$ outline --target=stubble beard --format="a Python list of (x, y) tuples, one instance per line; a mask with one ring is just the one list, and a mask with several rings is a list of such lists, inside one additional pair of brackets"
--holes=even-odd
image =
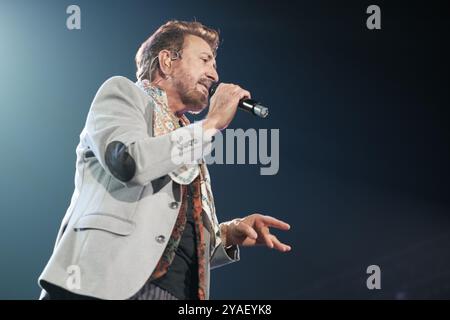
[(198, 114), (206, 108), (208, 104), (208, 95), (198, 89), (199, 81), (195, 81), (195, 83), (192, 78), (187, 81), (177, 81), (176, 86), (177, 90), (179, 93), (181, 102), (186, 106), (187, 112), (194, 114)]

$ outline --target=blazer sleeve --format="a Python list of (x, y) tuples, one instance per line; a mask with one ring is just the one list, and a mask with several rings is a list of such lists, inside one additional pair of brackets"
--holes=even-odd
[(220, 267), (227, 265), (234, 262), (238, 262), (240, 259), (240, 251), (239, 246), (235, 245), (228, 247), (230, 248), (225, 248), (222, 242), (214, 249), (214, 250), (211, 256), (210, 265), (211, 270)]
[(154, 102), (147, 97), (134, 83), (125, 77), (116, 76), (109, 79), (100, 87), (93, 101), (87, 117), (86, 128), (86, 141), (88, 146), (93, 152), (103, 168), (109, 173), (126, 185), (147, 185), (150, 181), (168, 174), (184, 164), (202, 159), (211, 149), (211, 141), (212, 135), (203, 134), (202, 121), (175, 130), (168, 134), (152, 138), (151, 121), (148, 124), (144, 113), (154, 109)]

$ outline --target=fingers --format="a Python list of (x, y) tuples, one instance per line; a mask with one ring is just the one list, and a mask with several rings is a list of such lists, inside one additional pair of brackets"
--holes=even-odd
[(292, 248), (288, 245), (281, 243), (274, 235), (270, 235), (272, 241), (274, 245), (274, 248), (280, 251), (285, 252), (292, 250), (290, 249)]
[(237, 100), (240, 100), (244, 98), (251, 98), (251, 95), (249, 91), (245, 90), (238, 85), (225, 83), (221, 83), (217, 88), (217, 91), (222, 90), (226, 91), (236, 97)]
[(243, 89), (239, 86), (238, 85), (234, 85), (234, 92), (236, 96), (237, 94), (238, 100), (240, 100), (244, 98), (251, 98), (251, 95), (249, 91)]
[(263, 235), (262, 236), (267, 247), (276, 249), (283, 252), (286, 252), (291, 250), (291, 246), (282, 243), (278, 240), (276, 236), (272, 234), (270, 234), (269, 229), (268, 227), (263, 227), (259, 233)]
[(270, 233), (268, 227), (263, 227), (260, 232), (262, 235), (263, 240), (267, 247), (272, 248), (274, 247)]
[(284, 230), (288, 230), (290, 229), (290, 225), (287, 223), (267, 215), (265, 216), (263, 216), (262, 219), (265, 224), (278, 229)]
[(258, 236), (257, 233), (252, 227), (245, 223), (241, 222), (239, 222), (236, 227), (239, 231), (239, 232), (252, 239), (256, 240)]
[(249, 99), (251, 98), (251, 95), (249, 91), (243, 89), (238, 86), (238, 89), (237, 94), (239, 98), (239, 100), (246, 98)]

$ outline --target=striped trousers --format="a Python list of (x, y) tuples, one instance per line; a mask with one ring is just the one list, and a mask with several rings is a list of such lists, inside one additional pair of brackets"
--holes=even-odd
[[(127, 300), (180, 300), (165, 290), (159, 287), (148, 281), (147, 281), (143, 287), (135, 294)], [(44, 300), (99, 300), (98, 298), (90, 297), (76, 294), (52, 285), (53, 289), (51, 297), (48, 292), (44, 292), (44, 293), (41, 299)]]
[(180, 300), (177, 298), (167, 291), (148, 281), (147, 281), (143, 287), (134, 295), (130, 298), (127, 300)]

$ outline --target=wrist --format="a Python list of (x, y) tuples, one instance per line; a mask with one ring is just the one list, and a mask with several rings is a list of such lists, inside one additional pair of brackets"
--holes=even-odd
[(217, 128), (217, 121), (213, 119), (209, 118), (205, 118), (203, 121), (203, 130), (206, 132), (210, 131), (214, 134), (210, 134), (213, 135), (218, 131), (219, 131)]
[(230, 246), (228, 238), (228, 227), (229, 229), (228, 223), (222, 223), (219, 225), (220, 229), (220, 234), (221, 240), (223, 244), (224, 247), (226, 248)]

